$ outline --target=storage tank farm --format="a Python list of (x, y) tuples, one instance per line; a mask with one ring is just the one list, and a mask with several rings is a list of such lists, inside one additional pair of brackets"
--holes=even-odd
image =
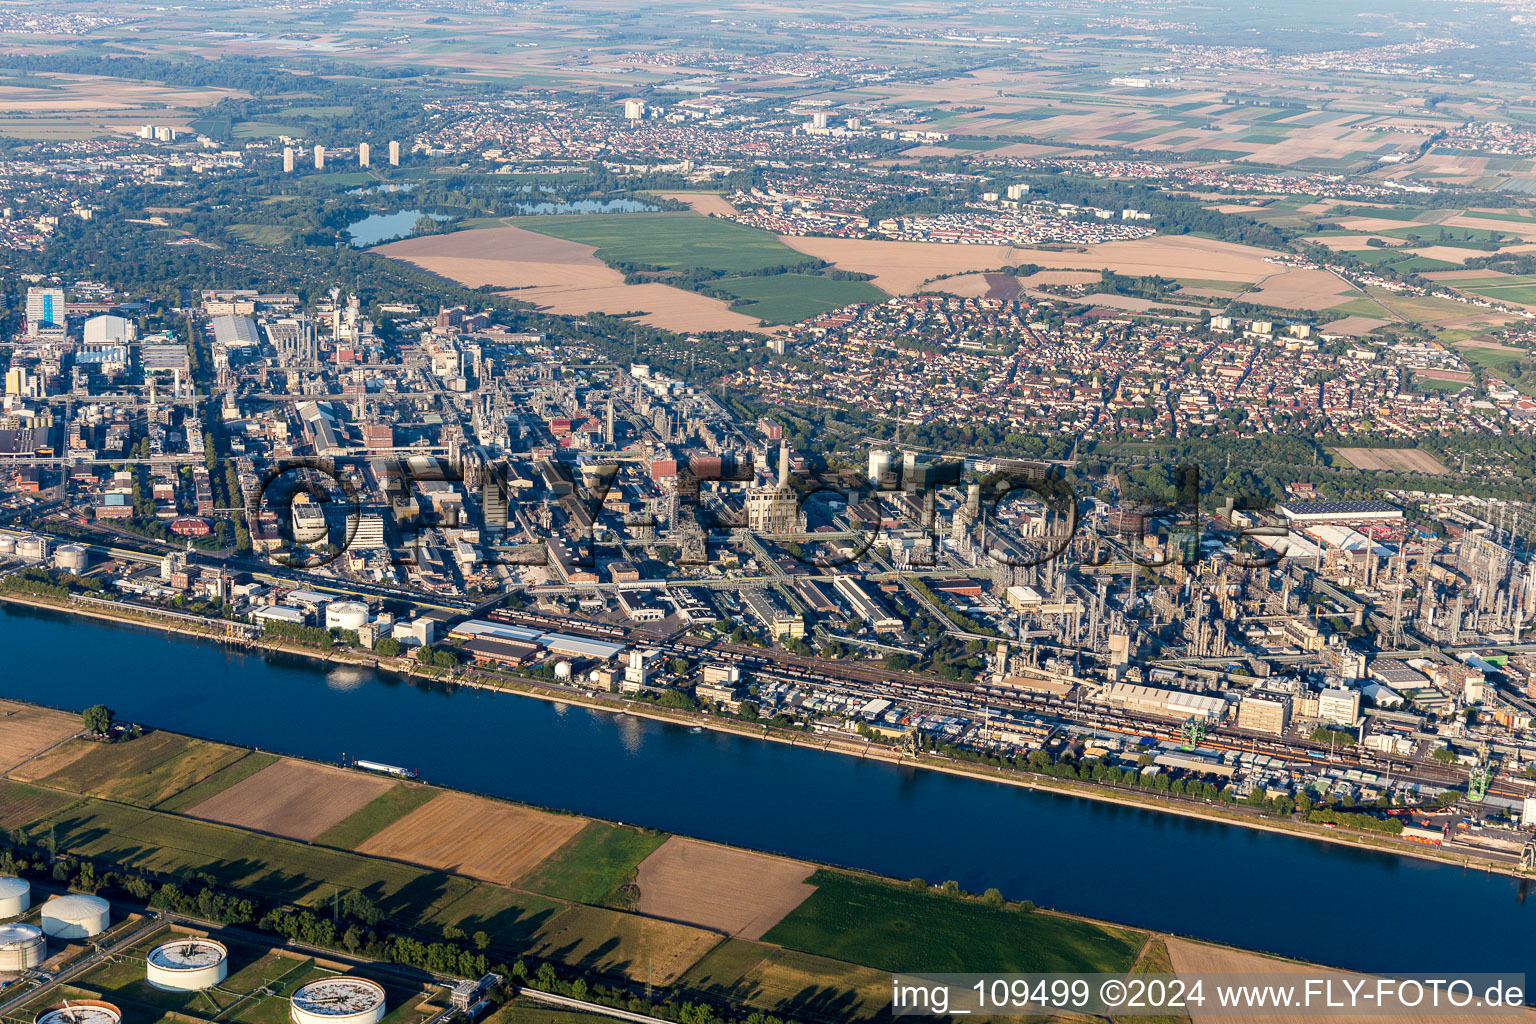
[(53, 898), (44, 903), (41, 910), (40, 921), (43, 932), (50, 937), (67, 940), (92, 937), (106, 931), (110, 920), (110, 904), (105, 900), (94, 896), (82, 894), (72, 894)]
[(33, 925), (16, 923), (12, 924), (0, 924), (0, 975), (18, 973), (37, 966), (46, 958), (46, 938), (40, 929)]
[(179, 991), (195, 991), (210, 988), (219, 984), (227, 978), (228, 954), (226, 947), (220, 943), (209, 939), (196, 937), (183, 937), (163, 943), (151, 950), (146, 959), (146, 979), (149, 984), (162, 990)]
[(385, 990), (379, 985), (366, 979), (347, 976), (336, 976), (308, 982), (296, 989), (290, 998), (290, 1017), (293, 1024), (376, 1024), (384, 1017), (386, 1006)]
[(99, 1000), (87, 999), (79, 999), (47, 1007), (36, 1016), (36, 1024), (121, 1024), (122, 1016), (118, 1007), (111, 1003)]
[(12, 876), (0, 876), (0, 920), (16, 917), (22, 914), (30, 908), (30, 883), (23, 879)]

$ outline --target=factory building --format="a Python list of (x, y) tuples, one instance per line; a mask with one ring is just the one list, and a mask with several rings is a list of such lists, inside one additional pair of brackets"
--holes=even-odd
[(1177, 689), (1167, 689), (1137, 684), (1116, 682), (1111, 684), (1103, 690), (1102, 699), (1108, 704), (1138, 713), (1178, 719), (1198, 719), (1218, 723), (1225, 716), (1227, 705), (1223, 698)]

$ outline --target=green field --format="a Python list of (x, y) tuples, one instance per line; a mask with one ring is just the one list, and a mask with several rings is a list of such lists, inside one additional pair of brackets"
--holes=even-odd
[(733, 304), (732, 309), (772, 324), (797, 322), (855, 302), (882, 302), (890, 296), (867, 281), (836, 280), (815, 275), (797, 274), (784, 274), (775, 276), (735, 278), (712, 283), (717, 287), (744, 301)]
[(0, 828), (10, 830), (20, 828), (32, 822), (79, 802), (79, 798), (73, 796), (14, 782), (0, 780)]
[(734, 939), (720, 945), (690, 970), (681, 981), (684, 986), (703, 995), (756, 1007), (797, 1020), (802, 1014), (811, 1019), (852, 1021), (888, 1017), (890, 1005), (890, 976), (882, 971), (752, 941)]
[(327, 897), (335, 886), (360, 890), (388, 912), (412, 921), (428, 917), (476, 886), (471, 880), (407, 865), (285, 840), (126, 805), (86, 798), (27, 823), (28, 831), (51, 830), (61, 849), (129, 869), (168, 876), (194, 870), (208, 873), (222, 885), (274, 902), (313, 904)]
[(1509, 365), (1530, 357), (1528, 353), (1506, 351), (1498, 349), (1475, 347), (1467, 347), (1459, 349), (1462, 356), (1475, 365), (1505, 379), (1512, 387), (1528, 395), (1536, 394), (1536, 384), (1515, 379), (1508, 374)]
[(254, 244), (272, 247), (281, 246), (291, 242), (295, 234), (294, 229), (280, 225), (242, 223), (230, 225), (228, 230), (234, 235), (244, 241)]
[(485, 1020), (485, 1024), (594, 1024), (598, 1019), (589, 1014), (563, 1010), (520, 998), (507, 1003)]
[(354, 849), (387, 826), (438, 795), (439, 790), (427, 786), (399, 783), (317, 837), (314, 843), (345, 849)]
[(618, 888), (631, 878), (639, 864), (668, 838), (665, 834), (645, 832), (593, 820), (528, 875), (518, 881), (518, 887), (561, 899), (596, 905), (618, 902)]
[(440, 929), (454, 925), (470, 935), (483, 929), (492, 937), (491, 949), (511, 956), (521, 953), (535, 934), (547, 925), (552, 918), (567, 908), (566, 904), (534, 895), (482, 883), (470, 890), (423, 922), (426, 927)]
[(895, 972), (1117, 972), (1129, 969), (1145, 938), (1141, 933), (1104, 927), (1036, 911), (991, 907), (981, 902), (823, 868), (808, 880), (817, 890), (763, 937), (764, 941), (823, 956)]
[[(152, 732), (133, 740), (109, 744), (77, 740), (71, 742), (86, 746), (86, 752), (58, 770), (38, 780), (43, 786), (148, 807), (153, 806), (183, 791), (241, 759), (246, 752), (242, 749), (190, 738), (167, 732)], [(67, 755), (74, 751), (67, 745), (58, 752)], [(46, 754), (38, 763), (47, 764)]]
[(185, 811), (276, 762), (279, 758), (275, 755), (265, 753), (251, 752), (174, 796), (155, 805), (155, 809), (175, 813)]
[(782, 244), (771, 234), (724, 220), (689, 212), (664, 212), (656, 213), (578, 214), (517, 217), (508, 222), (532, 231), (595, 247), (597, 257), (611, 264), (634, 264), (686, 271), (705, 269), (729, 273), (804, 263), (810, 258)]
[(1536, 275), (1493, 275), (1486, 278), (1465, 279), (1447, 282), (1458, 290), (1505, 302), (1536, 305)]

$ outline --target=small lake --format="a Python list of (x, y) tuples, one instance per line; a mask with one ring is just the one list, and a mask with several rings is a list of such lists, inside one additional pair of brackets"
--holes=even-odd
[(413, 235), (416, 222), (425, 214), (440, 222), (452, 221), (452, 216), (441, 214), (427, 214), (420, 210), (406, 210), (393, 213), (372, 214), (346, 227), (352, 247), (365, 248), (388, 241)]

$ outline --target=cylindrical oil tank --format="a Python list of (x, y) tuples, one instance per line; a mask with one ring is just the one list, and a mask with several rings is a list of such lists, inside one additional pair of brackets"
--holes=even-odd
[(0, 973), (17, 973), (36, 966), (46, 958), (46, 939), (41, 930), (35, 926), (26, 924), (0, 925)]
[(166, 942), (154, 948), (146, 959), (146, 979), (150, 985), (163, 990), (180, 991), (194, 991), (210, 988), (224, 981), (227, 975), (227, 948), (220, 943), (206, 938), (186, 937)]
[(335, 628), (355, 630), (367, 624), (369, 620), (369, 609), (366, 603), (351, 601), (337, 601), (327, 604), (325, 612), (325, 622), (328, 629)]
[(30, 906), (30, 883), (23, 879), (11, 876), (0, 876), (0, 919), (15, 917), (25, 912)]
[(91, 937), (102, 933), (107, 929), (110, 917), (110, 906), (107, 901), (98, 897), (84, 894), (70, 894), (52, 899), (43, 904), (41, 911), (41, 927), (48, 936), (61, 939), (73, 939)]
[(16, 555), (22, 559), (32, 561), (41, 561), (47, 558), (48, 552), (48, 539), (35, 535), (30, 535), (20, 539), (16, 545)]
[(36, 1018), (36, 1024), (121, 1024), (121, 1011), (113, 1004), (99, 1000), (79, 999), (50, 1006), (39, 1012)]
[(15, 538), (9, 535), (0, 535), (0, 555), (14, 555), (16, 548), (16, 542)]
[(290, 1018), (294, 1024), (375, 1024), (384, 1016), (386, 1007), (385, 992), (381, 986), (366, 979), (347, 976), (336, 976), (310, 982), (299, 987), (290, 998)]
[(57, 547), (54, 558), (55, 564), (58, 569), (73, 573), (80, 573), (85, 571), (89, 563), (89, 555), (88, 550), (85, 546), (77, 544), (65, 544)]

